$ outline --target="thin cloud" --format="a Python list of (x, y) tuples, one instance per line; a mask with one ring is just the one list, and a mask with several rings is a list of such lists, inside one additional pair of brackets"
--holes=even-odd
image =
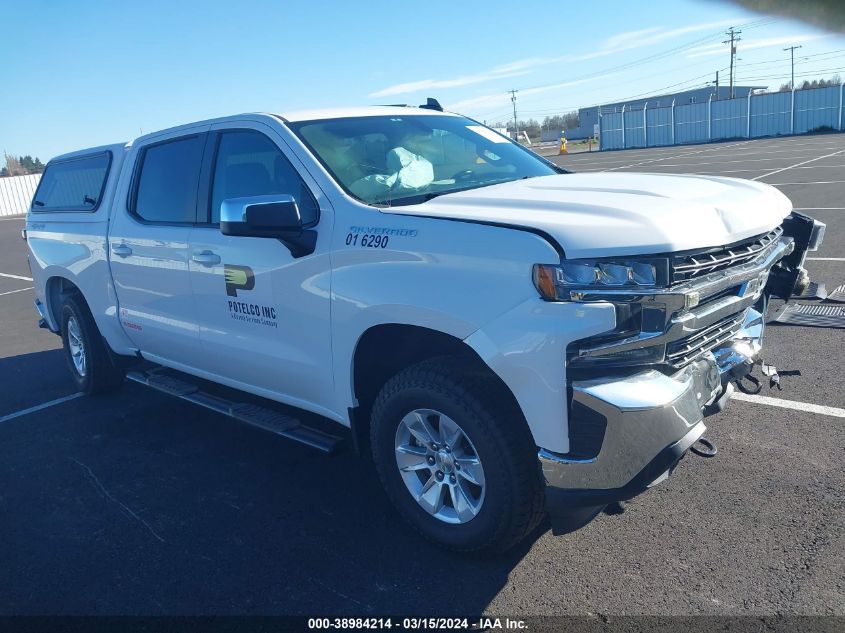
[(606, 39), (599, 50), (577, 56), (575, 60), (580, 61), (613, 55), (630, 50), (658, 44), (681, 36), (704, 31), (719, 29), (736, 23), (736, 20), (722, 20), (722, 21), (702, 23), (666, 30), (657, 27), (626, 32), (615, 35)]
[(499, 71), (493, 70), (473, 75), (467, 75), (449, 79), (438, 80), (430, 79), (403, 83), (385, 88), (369, 94), (369, 97), (384, 97), (430, 90), (452, 88), (466, 86), (500, 79), (528, 74), (529, 70), (509, 70)]
[(504, 95), (504, 93), (497, 92), (478, 96), (472, 98), (446, 104), (446, 109), (455, 112), (462, 112), (486, 106), (495, 106), (504, 105), (509, 98)]
[[(510, 101), (510, 97), (503, 93), (491, 93), (447, 104), (448, 111), (461, 112), (478, 108), (490, 108), (504, 106)], [(541, 93), (570, 87), (599, 80), (602, 80), (620, 73), (610, 73), (597, 77), (567, 81), (521, 90), (519, 92), (520, 97), (524, 97)]]
[(735, 24), (737, 20), (724, 20), (716, 22), (699, 23), (669, 30), (659, 27), (653, 27), (619, 33), (606, 38), (597, 50), (584, 54), (549, 57), (532, 57), (503, 64), (483, 72), (444, 79), (427, 79), (401, 83), (378, 90), (369, 94), (369, 98), (378, 98), (419, 92), (468, 86), (516, 76), (528, 74), (538, 67), (567, 62), (583, 61), (612, 55), (637, 48), (650, 46), (687, 34), (720, 28), (731, 24)]
[(614, 49), (633, 46), (638, 46), (637, 42), (642, 38), (646, 38), (661, 31), (660, 27), (649, 28), (624, 32), (606, 38), (603, 43), (602, 47), (608, 49)]

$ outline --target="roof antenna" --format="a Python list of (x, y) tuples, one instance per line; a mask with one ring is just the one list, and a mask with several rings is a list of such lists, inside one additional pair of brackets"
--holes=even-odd
[(426, 104), (418, 106), (421, 108), (433, 110), (443, 112), (443, 109), (437, 99), (429, 97), (426, 101)]

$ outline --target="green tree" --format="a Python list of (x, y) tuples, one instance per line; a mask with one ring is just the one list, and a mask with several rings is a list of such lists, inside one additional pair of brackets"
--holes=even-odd
[(44, 171), (45, 165), (36, 157), (34, 158), (30, 155), (25, 155), (21, 157), (17, 157), (12, 155), (6, 155), (6, 166), (0, 169), (0, 177), (24, 175), (41, 173)]

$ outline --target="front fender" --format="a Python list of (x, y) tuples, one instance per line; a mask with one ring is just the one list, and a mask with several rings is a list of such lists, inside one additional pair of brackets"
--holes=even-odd
[[(535, 234), (506, 228), (426, 218), (399, 216), (339, 205), (339, 217), (332, 256), (333, 264), (331, 300), (332, 340), (337, 411), (356, 406), (353, 379), (354, 356), (357, 343), (366, 331), (377, 325), (407, 325), (427, 328), (462, 340), (536, 294), (531, 277), (533, 263), (559, 261), (559, 255), (548, 242)], [(388, 248), (363, 248), (360, 236), (365, 234), (389, 235)]]
[(559, 453), (569, 453), (567, 385), (566, 387), (566, 349), (569, 342), (611, 330), (615, 327), (616, 318), (614, 306), (606, 303), (585, 304), (562, 302), (546, 302), (538, 297), (527, 300), (467, 337), (465, 341), (504, 382), (511, 390), (521, 408), (537, 446)]

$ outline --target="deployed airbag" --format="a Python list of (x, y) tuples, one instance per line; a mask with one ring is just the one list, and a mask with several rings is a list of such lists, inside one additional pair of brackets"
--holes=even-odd
[(432, 163), (425, 158), (402, 147), (397, 147), (392, 149), (387, 153), (386, 162), (387, 169), (392, 173), (369, 175), (356, 181), (350, 185), (352, 193), (362, 198), (367, 199), (381, 196), (391, 191), (398, 194), (415, 191), (431, 184), (434, 180), (434, 172)]

